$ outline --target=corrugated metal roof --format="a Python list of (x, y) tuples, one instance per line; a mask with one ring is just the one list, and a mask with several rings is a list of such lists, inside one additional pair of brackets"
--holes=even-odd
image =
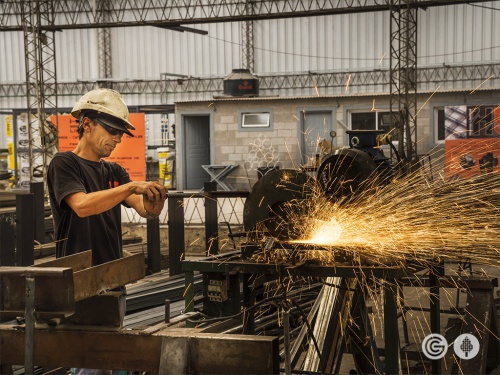
[[(192, 103), (204, 103), (230, 101), (261, 101), (284, 100), (297, 100), (320, 99), (336, 99), (343, 98), (366, 97), (372, 97), (389, 96), (391, 93), (375, 93), (361, 93), (337, 95), (303, 96), (267, 96), (245, 97), (214, 97), (213, 99), (195, 100), (184, 100), (176, 101), (175, 104)], [(452, 89), (435, 91), (437, 90), (423, 90), (416, 93), (419, 95), (439, 94), (456, 93), (470, 93), (472, 89), (468, 88), (469, 89)], [(478, 93), (494, 91), (500, 91), (500, 87), (492, 87), (490, 88), (483, 88), (474, 91)]]

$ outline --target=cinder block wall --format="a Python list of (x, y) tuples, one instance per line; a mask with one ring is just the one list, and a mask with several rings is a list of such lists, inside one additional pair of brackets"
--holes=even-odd
[[(210, 110), (213, 116), (213, 130), (214, 164), (239, 164), (238, 168), (227, 179), (235, 188), (249, 190), (258, 179), (257, 167), (267, 167), (269, 159), (281, 168), (299, 168), (301, 157), (301, 140), (303, 136), (301, 129), (301, 118), (303, 113), (324, 109), (332, 112), (332, 130), (337, 132), (336, 147), (347, 146), (347, 135), (344, 128), (338, 121), (349, 127), (348, 111), (387, 111), (391, 108), (389, 95), (377, 95), (361, 94), (357, 96), (344, 96), (328, 97), (324, 96), (295, 98), (264, 97), (252, 98), (221, 98), (210, 101), (182, 102), (176, 103), (176, 114), (180, 111), (184, 113)], [(448, 105), (460, 105), (468, 102), (461, 93), (448, 92), (444, 93), (425, 93), (419, 94), (417, 105), (417, 154), (422, 155), (429, 155), (441, 163), (444, 143), (436, 141), (436, 109)], [(260, 128), (249, 130), (241, 128), (239, 124), (242, 111), (263, 111), (270, 110), (272, 114), (272, 123), (270, 129)], [(485, 103), (492, 100), (487, 93), (476, 93), (475, 103)], [(181, 124), (177, 117), (177, 123)]]

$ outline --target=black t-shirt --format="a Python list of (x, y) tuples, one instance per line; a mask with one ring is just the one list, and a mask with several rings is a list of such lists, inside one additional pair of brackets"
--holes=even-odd
[(130, 177), (123, 167), (115, 163), (105, 161), (95, 162), (81, 158), (72, 152), (62, 152), (56, 154), (49, 165), (47, 181), (51, 208), (54, 220), (56, 243), (56, 256), (61, 257), (92, 249), (93, 266), (121, 258), (122, 254), (121, 211), (121, 206), (117, 205), (111, 209), (100, 214), (81, 218), (67, 205), (64, 198), (70, 194), (78, 192), (90, 193), (118, 186), (130, 182)]

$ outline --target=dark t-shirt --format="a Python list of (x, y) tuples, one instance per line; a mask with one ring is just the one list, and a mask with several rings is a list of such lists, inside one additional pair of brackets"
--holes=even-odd
[(55, 234), (56, 240), (63, 240), (56, 242), (56, 256), (61, 257), (92, 249), (93, 266), (121, 258), (122, 254), (121, 211), (121, 206), (117, 205), (108, 211), (99, 214), (81, 218), (67, 205), (64, 198), (70, 194), (78, 192), (90, 193), (107, 189), (130, 182), (130, 177), (123, 167), (115, 163), (105, 161), (95, 162), (81, 158), (72, 152), (62, 152), (55, 155), (48, 168), (47, 183), (52, 213), (54, 218)]

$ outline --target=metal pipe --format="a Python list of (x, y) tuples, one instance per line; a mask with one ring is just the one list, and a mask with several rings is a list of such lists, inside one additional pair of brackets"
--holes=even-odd
[(285, 375), (291, 375), (291, 362), (290, 351), (291, 347), (290, 340), (290, 324), (289, 320), (290, 318), (290, 314), (289, 310), (284, 310), (283, 313), (283, 318), (284, 340), (284, 359), (285, 371)]
[(25, 361), (24, 365), (25, 369), (25, 374), (30, 375), (34, 375), (34, 352), (35, 348), (34, 341), (35, 321), (34, 317), (35, 307), (35, 278), (28, 276), (25, 279), (25, 295), (26, 299), (25, 304)]

